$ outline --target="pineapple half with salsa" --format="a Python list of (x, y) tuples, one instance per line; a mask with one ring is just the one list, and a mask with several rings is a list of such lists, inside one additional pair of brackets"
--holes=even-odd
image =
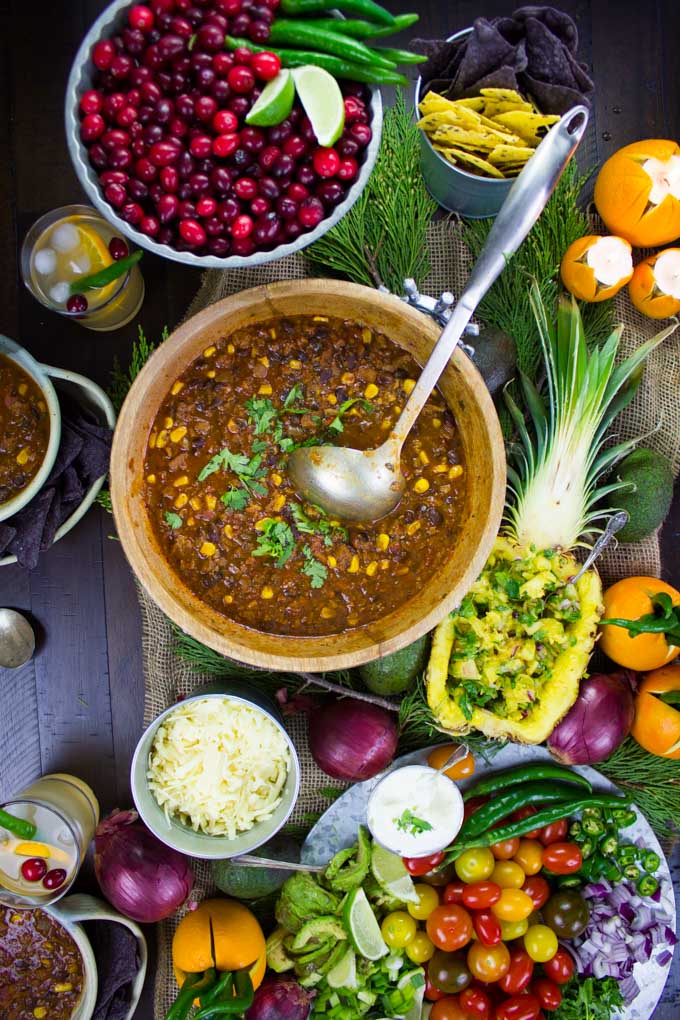
[(505, 523), (483, 571), (458, 608), (435, 629), (427, 676), (428, 704), (441, 727), (454, 734), (476, 729), (489, 736), (533, 744), (543, 742), (574, 702), (593, 648), (602, 611), (600, 578), (595, 570), (587, 570), (575, 584), (571, 580), (580, 569), (572, 549), (584, 545), (610, 511), (602, 503), (625, 483), (616, 482), (598, 487), (598, 480), (638, 442), (631, 440), (603, 448), (611, 420), (631, 401), (639, 383), (645, 357), (675, 329), (671, 326), (644, 343), (625, 362), (615, 364), (622, 327), (615, 329), (601, 348), (588, 348), (577, 302), (562, 298), (554, 325), (535, 285), (530, 294), (545, 363), (547, 398), (523, 375), (521, 384), (528, 420), (508, 393), (505, 397), (521, 441), (509, 450), (508, 489)]

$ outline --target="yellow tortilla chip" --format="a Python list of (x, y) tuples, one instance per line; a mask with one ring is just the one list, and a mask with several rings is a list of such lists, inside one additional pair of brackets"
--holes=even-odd
[(514, 103), (517, 108), (523, 108), (526, 102), (520, 94), (516, 90), (500, 88), (487, 87), (480, 90), (480, 94), (484, 97), (493, 100)]
[(454, 146), (450, 146), (445, 148), (437, 147), (437, 148), (447, 160), (455, 165), (462, 164), (463, 169), (467, 169), (474, 168), (472, 172), (476, 171), (485, 176), (502, 179), (505, 175), (489, 162), (471, 153), (465, 151)]
[(500, 144), (495, 147), (489, 154), (488, 158), (491, 163), (496, 166), (511, 163), (517, 164), (530, 158), (534, 152), (533, 148), (516, 146), (512, 145)]
[(544, 115), (522, 111), (510, 111), (503, 113), (499, 113), (495, 118), (495, 122), (505, 127), (514, 133), (531, 146), (536, 147), (547, 132), (548, 128), (560, 119), (555, 115)]

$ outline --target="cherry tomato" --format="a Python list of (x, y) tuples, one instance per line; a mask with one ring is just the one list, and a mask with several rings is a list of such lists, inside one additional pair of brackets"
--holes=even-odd
[(585, 930), (589, 919), (589, 908), (585, 899), (575, 889), (560, 889), (553, 893), (543, 909), (543, 916), (546, 924), (556, 933), (559, 938), (575, 938)]
[(524, 994), (511, 997), (507, 999), (496, 1008), (496, 1020), (537, 1020), (540, 1012), (540, 1004), (537, 998), (531, 994)]
[(563, 875), (574, 874), (581, 869), (583, 862), (581, 851), (577, 844), (565, 842), (556, 842), (545, 848), (543, 855), (543, 866), (552, 873)]
[(501, 932), (502, 940), (505, 942), (520, 938), (525, 934), (529, 926), (529, 919), (524, 919), (519, 921), (501, 921)]
[(516, 863), (522, 868), (526, 875), (532, 875), (536, 874), (541, 870), (542, 864), (543, 847), (541, 843), (536, 840), (524, 838), (520, 840), (519, 847), (513, 858)]
[(462, 956), (437, 950), (428, 965), (428, 972), (430, 979), (436, 987), (448, 994), (459, 993), (471, 983), (471, 975)]
[(514, 860), (496, 862), (491, 875), (491, 880), (503, 889), (521, 889), (526, 877), (522, 868)]
[(407, 906), (408, 913), (417, 920), (425, 920), (434, 909), (439, 906), (439, 896), (436, 890), (431, 886), (424, 883), (419, 883), (413, 886), (418, 897), (418, 903), (408, 903)]
[(465, 883), (461, 881), (455, 881), (446, 885), (443, 895), (443, 903), (452, 903), (463, 904), (463, 892), (466, 887)]
[(467, 1018), (475, 1018), (475, 1020), (490, 1020), (492, 1004), (490, 996), (487, 993), (480, 985), (474, 984), (463, 991), (459, 997), (461, 1005)]
[(558, 984), (551, 980), (543, 978), (533, 982), (532, 991), (538, 1000), (542, 1008), (549, 1011), (555, 1011), (561, 1004), (562, 994)]
[(473, 914), (473, 926), (479, 940), (486, 946), (491, 946), (499, 944), (502, 940), (501, 926), (500, 922), (490, 910), (479, 910)]
[(542, 906), (546, 903), (551, 894), (551, 889), (546, 879), (539, 875), (532, 875), (526, 879), (522, 889), (531, 899), (536, 910), (540, 910)]
[[(510, 817), (512, 821), (521, 821), (537, 813), (536, 807), (528, 805), (514, 811)], [(534, 839), (538, 838), (538, 836), (540, 829), (536, 829), (524, 834), (525, 838)]]
[(464, 803), (464, 821), (468, 819), (475, 811), (490, 799), (486, 796), (481, 796), (477, 797), (474, 797)]
[(492, 882), (483, 881), (470, 884), (463, 887), (462, 898), (463, 903), (468, 909), (475, 910), (480, 910), (490, 907), (500, 899), (502, 891), (501, 887)]
[(567, 819), (561, 819), (540, 829), (538, 838), (545, 846), (565, 840), (568, 830), (568, 824)]
[(413, 963), (420, 964), (424, 963), (431, 959), (435, 952), (435, 946), (424, 931), (417, 931), (411, 942), (409, 942), (405, 948), (406, 955)]
[(520, 889), (510, 888), (503, 888), (500, 899), (490, 908), (499, 920), (512, 921), (520, 921), (529, 917), (534, 908), (531, 898)]
[(441, 863), (444, 858), (443, 852), (439, 852), (428, 856), (409, 858), (402, 858), (404, 865), (411, 876), (419, 877), (436, 868)]
[(529, 927), (523, 938), (524, 946), (528, 954), (534, 962), (544, 963), (552, 959), (558, 949), (557, 935), (545, 925), (537, 924)]
[(464, 851), (454, 862), (456, 874), (463, 882), (472, 883), (486, 880), (490, 878), (494, 869), (495, 859), (489, 849), (481, 847)]
[(508, 970), (510, 965), (510, 955), (506, 945), (502, 942), (494, 946), (485, 946), (480, 942), (474, 942), (467, 952), (467, 962), (468, 968), (473, 977), (484, 983), (490, 983), (498, 981)]
[(519, 946), (515, 946), (510, 951), (510, 963), (509, 970), (498, 982), (500, 989), (508, 995), (516, 995), (523, 991), (531, 981), (534, 969), (534, 962), (525, 950)]
[[(458, 780), (472, 776), (475, 770), (475, 761), (471, 752), (468, 752), (462, 759), (454, 764), (443, 773), (452, 780)], [(428, 765), (434, 769), (438, 769), (442, 767), (455, 750), (455, 745), (449, 744), (435, 748), (429, 755), (427, 761)]]
[(427, 872), (421, 876), (424, 882), (435, 887), (443, 887), (450, 883), (455, 878), (455, 870), (453, 861), (443, 867), (439, 867)]
[(447, 996), (435, 1003), (430, 1013), (430, 1020), (466, 1020), (466, 1014), (461, 1007), (458, 994), (454, 996)]
[(473, 929), (471, 916), (463, 907), (456, 904), (446, 904), (438, 907), (430, 914), (426, 921), (427, 934), (437, 948), (450, 952), (460, 949), (470, 941)]
[(381, 934), (388, 947), (395, 949), (403, 949), (412, 941), (416, 934), (417, 928), (415, 920), (405, 911), (393, 911), (384, 918), (381, 925)]
[(446, 994), (437, 988), (431, 981), (426, 968), (426, 977), (425, 990), (424, 994), (426, 999), (432, 1002), (435, 1002), (446, 997)]
[(573, 975), (575, 967), (574, 962), (568, 951), (560, 947), (552, 958), (544, 963), (543, 966), (545, 973), (552, 981), (560, 985), (567, 983)]
[(281, 62), (278, 56), (269, 52), (262, 52), (253, 55), (250, 61), (250, 65), (256, 76), (262, 80), (268, 81), (278, 76), (281, 69)]
[(516, 838), (505, 840), (495, 844), (491, 845), (490, 849), (497, 860), (507, 860), (515, 857), (519, 848), (520, 840)]

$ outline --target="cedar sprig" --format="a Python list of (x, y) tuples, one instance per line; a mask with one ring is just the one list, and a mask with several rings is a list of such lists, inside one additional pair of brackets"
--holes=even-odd
[(680, 814), (680, 778), (676, 761), (651, 754), (644, 749), (633, 738), (628, 738), (610, 757), (596, 766), (597, 770), (630, 795), (661, 841), (667, 843), (677, 837)]

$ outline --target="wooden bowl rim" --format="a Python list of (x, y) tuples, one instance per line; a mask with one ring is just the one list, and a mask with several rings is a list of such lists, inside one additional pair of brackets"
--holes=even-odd
[[(367, 307), (404, 318), (431, 343), (435, 343), (441, 328), (422, 313), (393, 296), (361, 285), (323, 278), (308, 278), (262, 285), (239, 292), (206, 307), (183, 323), (156, 349), (135, 380), (120, 411), (111, 454), (110, 483), (113, 511), (119, 537), (131, 568), (151, 599), (187, 634), (229, 658), (257, 667), (280, 671), (325, 671), (351, 668), (402, 649), (429, 631), (457, 606), (481, 572), (499, 530), (505, 498), (505, 448), (498, 418), (489, 392), (470, 358), (458, 347), (450, 364), (471, 391), (485, 424), (490, 455), (491, 497), (488, 508), (482, 508), (478, 543), (454, 588), (411, 624), (383, 639), (368, 638), (367, 631), (381, 628), (382, 620), (335, 635), (305, 637), (276, 635), (246, 627), (222, 616), (192, 593), (179, 578), (160, 551), (147, 520), (141, 528), (132, 522), (141, 500), (131, 491), (135, 484), (141, 485), (141, 464), (136, 466), (130, 452), (131, 443), (140, 433), (139, 416), (156, 417), (158, 403), (152, 413), (144, 410), (147, 392), (157, 378), (168, 374), (168, 366), (173, 364), (172, 377), (185, 370), (201, 349), (198, 338), (215, 329), (216, 324), (239, 312), (259, 306), (265, 306), (251, 321), (288, 314), (305, 314), (304, 299), (342, 298), (357, 305), (357, 322)], [(301, 310), (296, 313), (281, 311), (277, 301), (301, 298)], [(390, 620), (423, 595), (422, 591), (384, 618)], [(177, 366), (186, 345), (193, 352)], [(162, 573), (168, 576), (169, 586), (161, 582)], [(343, 639), (354, 647), (342, 650)]]

